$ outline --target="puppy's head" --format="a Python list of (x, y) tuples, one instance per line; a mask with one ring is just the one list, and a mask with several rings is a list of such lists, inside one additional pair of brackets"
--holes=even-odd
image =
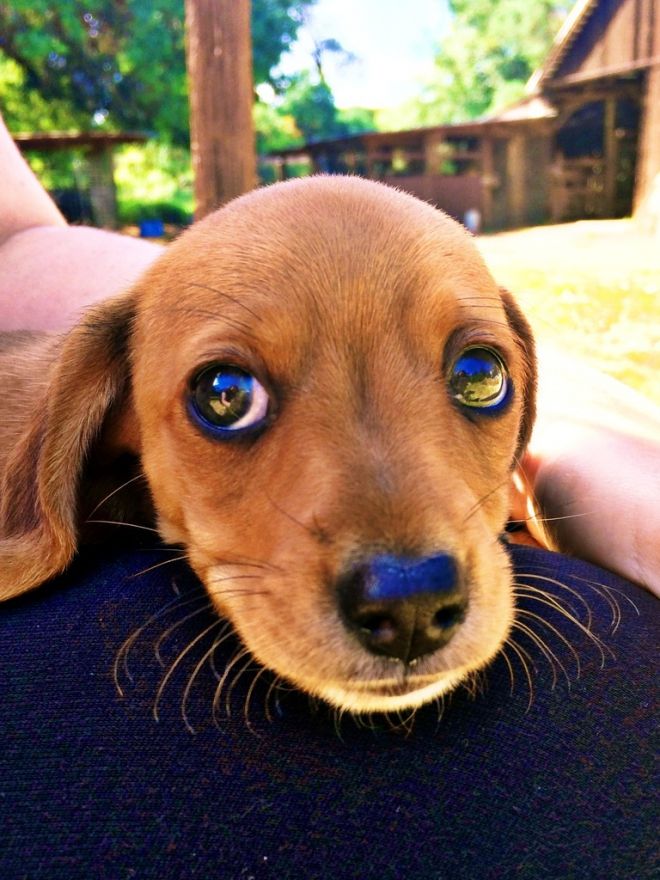
[(413, 707), (441, 694), (492, 657), (508, 634), (513, 606), (509, 566), (498, 539), (506, 522), (510, 474), (527, 439), (533, 418), (534, 356), (528, 326), (509, 296), (496, 288), (468, 235), (445, 215), (407, 195), (357, 178), (316, 178), (273, 186), (239, 199), (183, 235), (139, 283), (129, 299), (134, 315), (126, 334), (131, 379), (113, 397), (131, 398), (131, 422), (164, 539), (183, 544), (220, 613), (230, 618), (249, 649), (262, 663), (306, 690), (346, 709), (368, 711)]

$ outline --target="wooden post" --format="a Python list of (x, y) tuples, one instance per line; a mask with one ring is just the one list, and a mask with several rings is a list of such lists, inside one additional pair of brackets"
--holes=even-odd
[(90, 182), (90, 198), (94, 223), (98, 227), (113, 229), (117, 227), (117, 199), (114, 179), (112, 147), (108, 145), (100, 145), (92, 148), (87, 155), (87, 160)]
[(648, 69), (640, 138), (640, 147), (636, 175), (634, 206), (634, 215), (645, 229), (660, 231), (660, 65), (656, 64)]
[(190, 98), (192, 163), (195, 178), (196, 220), (200, 218), (231, 199), (255, 187), (256, 181), (256, 159), (252, 116), (253, 94), (250, 22), (250, 0), (185, 0), (187, 41), (186, 48)]
[(525, 152), (526, 142), (524, 134), (516, 133), (511, 136), (507, 143), (506, 163), (507, 169), (507, 220), (509, 226), (519, 227), (524, 225), (526, 216), (525, 181)]
[(436, 132), (429, 132), (423, 139), (424, 161), (424, 174), (428, 176), (433, 175), (439, 175), (441, 172), (441, 161), (440, 148), (443, 140), (442, 135)]
[(604, 194), (603, 217), (614, 217), (615, 213), (616, 189), (616, 180), (618, 160), (618, 142), (616, 136), (616, 96), (608, 96), (604, 103), (604, 161), (605, 165), (604, 174)]
[(494, 146), (493, 139), (488, 136), (483, 136), (481, 142), (481, 153), (480, 157), (481, 173), (482, 205), (482, 223), (484, 228), (491, 228), (494, 224), (494, 189), (496, 185), (496, 180), (494, 164)]

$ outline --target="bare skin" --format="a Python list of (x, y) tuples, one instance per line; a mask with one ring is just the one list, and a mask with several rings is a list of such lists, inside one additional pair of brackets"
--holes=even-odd
[(93, 303), (107, 298), (128, 287), (162, 253), (162, 246), (97, 229), (69, 226), (23, 159), (0, 117), (0, 167), (2, 171), (2, 186), (0, 190), (0, 328), (6, 330), (27, 329), (56, 331), (65, 329), (75, 323), (84, 309)]
[[(522, 463), (524, 478), (541, 505), (558, 545), (660, 593), (660, 412), (641, 396), (562, 352), (540, 351), (540, 390), (538, 419), (528, 451)], [(0, 166), (4, 183), (0, 191), (0, 328), (62, 331), (73, 325), (87, 306), (128, 288), (163, 251), (160, 246), (102, 230), (68, 226), (19, 153), (0, 118)], [(529, 519), (528, 493), (514, 491), (513, 516)], [(530, 529), (543, 543), (544, 537), (532, 522)]]

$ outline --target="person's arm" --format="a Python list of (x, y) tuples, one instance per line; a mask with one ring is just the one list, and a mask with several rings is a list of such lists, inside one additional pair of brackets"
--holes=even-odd
[[(537, 421), (528, 451), (523, 461), (524, 471), (559, 548), (596, 563), (643, 585), (660, 595), (660, 411), (644, 397), (579, 360), (548, 348), (541, 348), (539, 355), (539, 401)], [(524, 506), (518, 504), (515, 515), (527, 519)]]
[(60, 330), (71, 326), (87, 306), (120, 292), (134, 282), (162, 251), (161, 246), (114, 233), (92, 228), (68, 226), (57, 208), (42, 187), (21, 155), (0, 117), (0, 290), (0, 330)]
[(0, 247), (4, 244), (10, 237), (26, 229), (37, 226), (66, 227), (66, 222), (23, 158), (0, 116), (0, 164), (2, 183), (0, 190)]

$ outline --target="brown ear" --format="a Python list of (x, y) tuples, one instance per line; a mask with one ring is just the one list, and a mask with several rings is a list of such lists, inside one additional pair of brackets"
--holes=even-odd
[(124, 434), (126, 450), (132, 447), (131, 432), (135, 433), (130, 401), (130, 375), (128, 350), (133, 314), (133, 299), (129, 294), (110, 301), (88, 312), (83, 319), (64, 339), (60, 347), (51, 346), (52, 364), (23, 353), (21, 370), (38, 374), (22, 390), (20, 408), (25, 414), (3, 468), (0, 507), (0, 598), (9, 598), (38, 585), (63, 570), (73, 557), (78, 541), (82, 506), (79, 498), (82, 472), (94, 467), (92, 450), (102, 443), (106, 457), (121, 456)]
[(531, 436), (536, 414), (537, 361), (534, 338), (530, 325), (511, 294), (501, 287), (500, 292), (508, 323), (516, 338), (523, 355), (523, 360), (525, 372), (523, 387), (519, 390), (522, 395), (523, 403), (522, 415), (515, 456), (517, 462), (523, 454)]

